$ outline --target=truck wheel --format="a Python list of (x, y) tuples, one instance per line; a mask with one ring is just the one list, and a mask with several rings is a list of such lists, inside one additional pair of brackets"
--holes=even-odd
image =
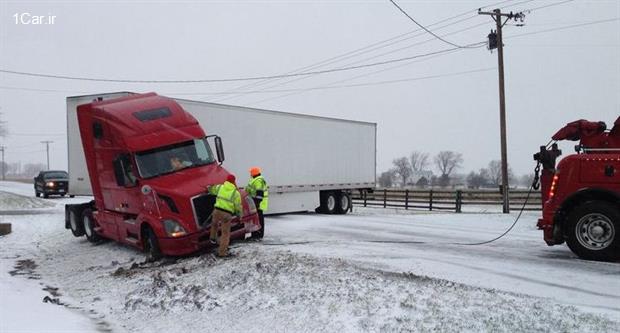
[(349, 194), (345, 192), (340, 192), (337, 197), (337, 202), (336, 213), (339, 214), (346, 214), (349, 210), (351, 206), (351, 198)]
[(608, 202), (600, 201), (589, 201), (580, 205), (568, 214), (567, 243), (570, 249), (582, 259), (604, 261), (612, 261), (620, 259), (620, 211), (618, 207)]
[(102, 239), (95, 230), (95, 222), (92, 214), (92, 210), (87, 208), (83, 210), (82, 215), (83, 229), (87, 239), (89, 242), (94, 243), (98, 242)]
[(144, 239), (143, 237), (144, 245), (144, 250), (146, 254), (146, 261), (151, 262), (159, 260), (162, 256), (161, 251), (159, 247), (157, 238), (153, 230), (149, 226), (145, 230)]
[(69, 212), (69, 225), (72, 232), (75, 237), (80, 237), (84, 235), (84, 229), (83, 224), (78, 222), (79, 217), (78, 216), (78, 215), (74, 209), (70, 209)]
[(319, 211), (320, 213), (329, 214), (335, 214), (336, 212), (337, 207), (338, 199), (335, 193), (336, 192), (328, 191), (330, 192), (325, 192), (321, 193), (320, 200), (320, 204)]
[(49, 198), (49, 194), (45, 192), (43, 192), (43, 198)]
[(40, 193), (39, 192), (35, 190), (35, 195), (36, 197), (40, 197)]

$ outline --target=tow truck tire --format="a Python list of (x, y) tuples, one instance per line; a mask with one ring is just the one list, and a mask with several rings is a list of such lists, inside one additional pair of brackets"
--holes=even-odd
[(161, 259), (162, 255), (161, 251), (159, 247), (157, 237), (154, 232), (150, 227), (146, 227), (144, 237), (144, 249), (146, 256), (146, 262), (153, 262)]
[(84, 232), (88, 241), (92, 243), (96, 243), (100, 241), (101, 237), (97, 233), (95, 230), (95, 221), (93, 217), (91, 209), (88, 208), (83, 210), (82, 215), (83, 228)]
[(567, 244), (572, 251), (582, 259), (601, 261), (615, 261), (620, 259), (620, 207), (609, 202), (603, 201), (589, 201), (583, 203), (571, 211), (568, 216)]
[(70, 209), (69, 212), (69, 226), (73, 235), (76, 237), (80, 237), (84, 235), (84, 230), (83, 225), (80, 221), (81, 217), (81, 213), (79, 216), (78, 214), (74, 209)]
[(349, 210), (351, 206), (351, 198), (349, 194), (345, 192), (339, 192), (337, 196), (337, 200), (336, 213), (339, 214), (346, 214)]

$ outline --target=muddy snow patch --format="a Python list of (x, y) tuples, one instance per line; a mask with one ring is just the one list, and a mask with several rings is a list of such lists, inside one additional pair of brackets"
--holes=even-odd
[(617, 332), (620, 324), (602, 316), (584, 313), (573, 307), (559, 305), (545, 299), (467, 286), (452, 282), (417, 275), (413, 272), (398, 274), (360, 267), (351, 262), (337, 259), (325, 259), (279, 251), (270, 251), (255, 245), (239, 249), (237, 258), (222, 261), (206, 255), (151, 269), (128, 267), (123, 274), (110, 274), (109, 278), (124, 286), (134, 286), (126, 294), (116, 315), (128, 322), (140, 322), (143, 326), (134, 329), (162, 331), (170, 329), (195, 331), (206, 329), (229, 331), (263, 331), (268, 327), (277, 331), (321, 332), (346, 331), (439, 331), (448, 332), (481, 331), (508, 332), (521, 331), (576, 332)]
[(55, 204), (35, 197), (30, 197), (12, 193), (0, 191), (0, 211), (7, 210), (22, 210), (31, 209), (48, 208), (55, 207)]

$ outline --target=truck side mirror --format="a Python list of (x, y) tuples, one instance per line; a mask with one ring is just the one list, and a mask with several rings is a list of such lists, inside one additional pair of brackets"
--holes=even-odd
[(215, 145), (217, 157), (219, 162), (221, 163), (225, 160), (225, 156), (223, 146), (221, 137), (217, 136), (215, 138)]

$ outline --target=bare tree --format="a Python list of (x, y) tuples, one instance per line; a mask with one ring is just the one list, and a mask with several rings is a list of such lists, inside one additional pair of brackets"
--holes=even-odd
[(397, 176), (401, 179), (403, 187), (407, 185), (407, 181), (408, 181), (412, 174), (412, 170), (411, 165), (409, 161), (406, 157), (402, 157), (393, 160), (394, 170), (395, 171)]
[(441, 174), (438, 180), (440, 186), (446, 186), (449, 184), (450, 176), (454, 170), (460, 168), (463, 162), (462, 154), (457, 152), (449, 151), (441, 151), (435, 156), (434, 161), (437, 167)]
[(525, 174), (520, 177), (519, 176), (518, 184), (523, 187), (528, 188), (531, 186), (534, 179), (534, 173), (529, 173), (531, 174)]
[(384, 187), (392, 187), (396, 173), (394, 169), (390, 169), (390, 170), (383, 172), (378, 178), (378, 180), (379, 186)]
[(415, 151), (411, 153), (410, 157), (410, 161), (412, 169), (414, 173), (418, 173), (424, 170), (428, 167), (428, 159), (429, 155), (430, 154), (421, 152)]
[(24, 176), (29, 177), (33, 177), (37, 175), (41, 170), (46, 170), (46, 164), (40, 163), (30, 163), (24, 165)]
[(484, 186), (488, 184), (489, 180), (488, 179), (488, 172), (487, 170), (483, 168), (479, 172), (471, 171), (467, 177), (467, 183), (470, 188), (475, 188), (477, 189)]
[[(494, 161), (490, 161), (488, 165), (489, 179), (491, 185), (498, 186), (502, 183), (502, 176), (501, 161), (499, 160), (492, 160)], [(514, 175), (511, 168), (509, 166), (508, 168), (508, 172), (509, 182), (513, 182), (511, 181), (514, 180)]]

